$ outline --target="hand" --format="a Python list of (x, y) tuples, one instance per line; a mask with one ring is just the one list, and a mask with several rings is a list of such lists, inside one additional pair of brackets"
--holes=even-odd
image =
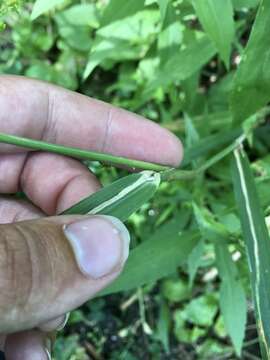
[[(48, 332), (63, 326), (65, 314), (91, 298), (119, 275), (128, 255), (129, 237), (128, 232), (124, 225), (116, 218), (101, 216), (55, 216), (72, 205), (100, 188), (99, 182), (84, 165), (73, 159), (53, 154), (38, 152), (32, 152), (10, 145), (0, 144), (0, 194), (10, 194), (22, 190), (32, 202), (15, 200), (3, 195), (0, 200), (0, 332), (0, 345), (5, 351), (7, 360), (47, 359), (46, 341)], [(0, 76), (0, 132), (8, 133), (65, 145), (73, 146), (148, 161), (177, 166), (181, 160), (182, 152), (181, 144), (175, 136), (155, 124), (136, 115), (82, 95), (45, 83), (20, 77), (10, 76)]]

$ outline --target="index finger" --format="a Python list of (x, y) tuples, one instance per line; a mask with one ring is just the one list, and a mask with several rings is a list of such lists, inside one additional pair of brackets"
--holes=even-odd
[[(138, 115), (77, 93), (43, 82), (23, 77), (5, 75), (0, 77), (0, 132), (12, 134), (64, 145), (78, 147), (89, 150), (109, 153), (118, 156), (122, 156), (140, 160), (149, 161), (174, 166), (178, 166), (182, 158), (182, 145), (176, 136), (152, 122)], [(13, 145), (0, 144), (0, 152), (5, 153), (19, 151)]]

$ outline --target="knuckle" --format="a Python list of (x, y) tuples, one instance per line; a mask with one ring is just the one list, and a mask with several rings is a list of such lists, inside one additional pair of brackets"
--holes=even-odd
[[(35, 228), (24, 226), (20, 223), (16, 223), (11, 225), (0, 225), (0, 312), (1, 323), (0, 330), (4, 330), (5, 324), (10, 324), (12, 320), (20, 321), (19, 319), (24, 317), (24, 314), (30, 311), (34, 304), (38, 303), (42, 304), (42, 298), (45, 294), (39, 289), (44, 286), (49, 293), (49, 288), (48, 284), (52, 281), (52, 271), (47, 248), (44, 237), (39, 235)], [(46, 276), (41, 275), (46, 274)]]

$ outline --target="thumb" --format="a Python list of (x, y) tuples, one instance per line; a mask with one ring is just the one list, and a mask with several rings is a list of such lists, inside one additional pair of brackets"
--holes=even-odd
[(116, 217), (97, 215), (99, 216), (61, 216), (1, 225), (0, 226), (0, 333), (8, 333), (33, 328), (47, 321), (65, 313), (85, 302), (118, 276), (127, 258), (129, 249), (129, 235), (127, 229)]

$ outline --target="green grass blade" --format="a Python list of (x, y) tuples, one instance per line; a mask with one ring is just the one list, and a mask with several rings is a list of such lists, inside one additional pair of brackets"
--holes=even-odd
[(220, 54), (220, 55), (226, 66), (229, 70), (230, 62), (231, 48), (234, 37), (235, 28), (234, 30), (233, 9), (231, 0), (224, 0), (220, 1), (214, 0), (193, 0), (192, 3), (194, 7), (199, 20), (203, 27), (206, 32), (215, 44)]
[(246, 47), (242, 56), (242, 60), (236, 72), (231, 95), (231, 107), (235, 125), (239, 124), (242, 122), (268, 103), (270, 99), (270, 71), (269, 73), (270, 61), (269, 32), (270, 12), (270, 4), (269, 0), (260, 0), (260, 6)]
[(257, 314), (257, 323), (260, 340), (263, 359), (269, 359), (270, 357), (270, 276), (270, 241), (268, 231), (266, 226), (263, 212), (259, 200), (253, 176), (251, 171), (249, 162), (246, 155), (242, 149), (238, 149), (234, 151), (234, 159), (232, 169), (235, 195), (238, 206), (244, 239), (249, 262), (250, 274), (254, 300)]
[(170, 167), (157, 164), (147, 162), (143, 161), (130, 159), (92, 151), (85, 150), (74, 147), (70, 147), (46, 142), (22, 137), (12, 135), (3, 133), (0, 133), (0, 143), (10, 144), (29, 149), (50, 152), (72, 157), (83, 160), (89, 160), (98, 161), (106, 163), (113, 165), (127, 166), (132, 168), (136, 168), (144, 170), (161, 171), (168, 170)]
[(211, 151), (216, 151), (221, 148), (227, 145), (233, 141), (242, 134), (242, 130), (239, 128), (225, 132), (221, 132), (217, 134), (206, 137), (200, 140), (193, 146), (185, 151), (182, 166), (186, 166), (196, 159), (202, 156), (206, 155)]
[(245, 294), (243, 286), (239, 278), (238, 270), (234, 262), (228, 249), (228, 245), (225, 241), (220, 241), (215, 244), (216, 261), (220, 279), (221, 277), (220, 296), (220, 306), (226, 330), (230, 336), (236, 352), (238, 356), (241, 356), (241, 351), (245, 333), (245, 329), (247, 314), (247, 306)]
[(160, 181), (160, 174), (149, 171), (144, 171), (140, 173), (129, 175), (118, 180), (107, 186), (63, 212), (62, 215), (79, 214), (98, 214), (109, 215), (117, 217), (123, 221), (127, 220), (129, 216), (137, 210), (153, 196), (159, 185)]
[(186, 232), (182, 234), (180, 232), (180, 221), (174, 220), (164, 225), (149, 239), (132, 250), (123, 272), (117, 280), (109, 287), (102, 291), (101, 295), (130, 290), (139, 286), (156, 281), (172, 273), (181, 265), (187, 261), (188, 256), (196, 245), (200, 237), (199, 232)]

